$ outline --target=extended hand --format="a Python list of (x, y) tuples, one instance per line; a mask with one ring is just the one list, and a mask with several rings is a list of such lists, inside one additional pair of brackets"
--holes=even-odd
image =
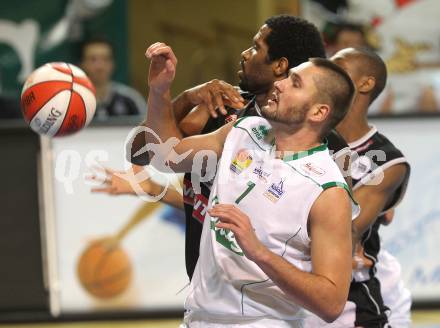
[(213, 217), (217, 217), (220, 221), (216, 226), (217, 228), (230, 229), (234, 234), (236, 240), (248, 259), (254, 261), (268, 250), (260, 241), (257, 237), (250, 221), (249, 217), (234, 205), (226, 204), (217, 204), (207, 212)]
[(226, 82), (215, 79), (192, 88), (186, 91), (188, 99), (194, 106), (202, 104), (207, 107), (211, 116), (216, 117), (218, 116), (216, 110), (218, 108), (224, 116), (227, 112), (224, 105), (241, 110), (244, 106), (244, 100), (236, 88)]
[(158, 42), (153, 44), (146, 50), (145, 54), (146, 58), (151, 60), (148, 79), (148, 85), (150, 86), (150, 90), (154, 90), (160, 92), (164, 92), (168, 90), (171, 84), (174, 79), (176, 70), (177, 63), (177, 59), (171, 48), (164, 43)]
[(93, 173), (89, 178), (90, 180), (102, 182), (101, 186), (92, 188), (91, 191), (95, 193), (104, 193), (112, 195), (120, 195), (129, 194), (136, 195), (136, 192), (133, 187), (133, 183), (137, 183), (142, 190), (147, 194), (152, 193), (154, 184), (150, 179), (140, 181), (136, 181), (135, 175), (144, 169), (140, 166), (132, 165), (132, 171), (122, 172), (124, 171), (115, 171), (108, 168), (104, 168), (104, 175), (103, 179), (98, 173)]

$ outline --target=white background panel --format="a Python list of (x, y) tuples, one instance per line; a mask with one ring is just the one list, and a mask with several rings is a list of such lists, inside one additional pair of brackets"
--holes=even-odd
[(390, 225), (381, 227), (380, 233), (383, 237), (382, 242), (383, 247), (397, 257), (402, 267), (402, 275), (406, 285), (411, 291), (414, 300), (440, 300), (440, 208), (439, 188), (440, 184), (440, 151), (436, 144), (439, 139), (440, 123), (439, 117), (431, 119), (413, 119), (377, 120), (373, 121), (379, 130), (386, 136), (404, 153), (411, 165), (411, 175), (407, 193), (401, 204), (397, 207), (394, 220)]
[(114, 299), (103, 301), (90, 296), (80, 285), (76, 275), (76, 268), (78, 257), (90, 240), (116, 233), (128, 221), (135, 211), (147, 203), (134, 196), (112, 196), (90, 193), (91, 186), (85, 182), (84, 175), (91, 170), (86, 167), (92, 163), (91, 158), (101, 157), (100, 161), (103, 165), (116, 169), (124, 169), (124, 141), (130, 129), (126, 127), (87, 128), (76, 135), (53, 139), (54, 161), (54, 204), (55, 208), (59, 280), (61, 312), (92, 311), (103, 309), (174, 309), (183, 307), (184, 292), (176, 295), (188, 282), (184, 260), (184, 217), (182, 211), (176, 211), (162, 204), (146, 219), (130, 232), (122, 242), (123, 249), (129, 254), (134, 269), (134, 278), (128, 290)]

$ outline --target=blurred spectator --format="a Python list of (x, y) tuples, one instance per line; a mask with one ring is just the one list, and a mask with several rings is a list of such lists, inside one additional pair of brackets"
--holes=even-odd
[(363, 25), (345, 22), (340, 22), (338, 23), (327, 23), (323, 31), (323, 38), (326, 44), (327, 55), (330, 56), (342, 49), (350, 47), (358, 48), (362, 48), (366, 47), (371, 48), (367, 41)]
[(429, 86), (422, 89), (419, 101), (419, 108), (420, 112), (429, 113), (437, 113), (439, 109), (439, 103), (438, 99), (440, 96), (440, 92), (436, 92), (435, 87), (433, 86)]
[(130, 87), (113, 81), (111, 79), (114, 69), (114, 52), (112, 44), (106, 38), (93, 38), (82, 43), (80, 50), (80, 66), (87, 74), (93, 83), (96, 89), (97, 105), (95, 119), (104, 120), (111, 116), (116, 116), (137, 115), (144, 118), (146, 110), (146, 103), (143, 97), (137, 91)]
[[(348, 22), (340, 21), (338, 22), (327, 22), (325, 25), (322, 33), (326, 48), (327, 55), (330, 56), (342, 49), (351, 47), (356, 48), (368, 48), (375, 51), (375, 48), (368, 40), (366, 33), (367, 29), (364, 25)], [(394, 99), (394, 94), (390, 88), (386, 87), (376, 100), (371, 105), (369, 109), (369, 114), (390, 114)]]

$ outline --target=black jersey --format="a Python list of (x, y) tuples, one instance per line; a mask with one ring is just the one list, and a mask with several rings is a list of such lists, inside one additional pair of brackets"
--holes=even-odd
[(402, 198), (405, 192), (409, 177), (409, 164), (403, 155), (386, 137), (381, 134), (373, 127), (365, 136), (349, 145), (352, 152), (352, 162), (351, 171), (353, 186), (353, 190), (372, 183), (376, 183), (382, 175), (384, 170), (394, 165), (405, 163), (408, 167), (407, 174), (403, 182), (397, 189), (383, 209), (381, 214), (375, 222), (362, 236), (361, 241), (364, 248), (364, 255), (373, 261), (374, 264), (372, 268), (363, 270), (356, 270), (353, 275), (354, 278), (350, 286), (348, 300), (356, 304), (356, 317), (355, 326), (361, 326), (366, 328), (373, 327), (385, 327), (388, 321), (386, 313), (389, 309), (384, 305), (380, 290), (380, 282), (375, 276), (376, 269), (375, 266), (380, 248), (380, 243), (379, 232), (381, 215), (398, 204)]
[[(203, 222), (206, 214), (211, 187), (211, 183), (200, 183), (200, 193), (195, 193), (191, 181), (191, 172), (184, 175), (183, 188), (183, 193), (186, 222), (186, 233), (185, 252), (186, 268), (188, 276), (191, 280), (199, 255), (199, 251)], [(231, 121), (241, 117), (250, 116), (260, 116), (260, 110), (255, 100), (255, 96), (249, 93), (242, 92), (241, 95), (247, 102), (245, 109), (237, 110), (229, 108), (226, 116), (220, 115), (216, 118), (210, 118), (202, 131), (202, 135), (216, 130)], [(344, 139), (333, 130), (327, 137), (329, 151), (333, 153), (333, 158), (339, 157), (349, 152), (348, 146)]]
[[(382, 210), (381, 215), (396, 206), (404, 196), (409, 178), (410, 171), (408, 162), (400, 150), (395, 147), (385, 136), (379, 133), (374, 126), (366, 135), (357, 141), (350, 143), (349, 146), (352, 152), (352, 160), (351, 173), (354, 191), (361, 187), (369, 184), (373, 184), (378, 182), (386, 169), (394, 165), (400, 164), (404, 164), (408, 166), (407, 174), (401, 185), (397, 189), (388, 202)], [(377, 262), (377, 255), (380, 249), (380, 242), (378, 232), (380, 225), (380, 215), (375, 223), (363, 234), (361, 241), (364, 248), (364, 254), (375, 263)], [(373, 266), (366, 276), (366, 273), (361, 274), (357, 280), (365, 280), (375, 275), (375, 267)]]

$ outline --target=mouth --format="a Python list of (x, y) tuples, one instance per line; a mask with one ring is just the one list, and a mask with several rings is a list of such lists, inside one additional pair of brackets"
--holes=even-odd
[(239, 64), (240, 69), (238, 71), (238, 75), (243, 75), (244, 70), (245, 72), (244, 66), (244, 62), (242, 61), (240, 61)]
[(269, 101), (276, 103), (279, 101), (279, 96), (277, 92), (273, 92), (268, 100)]

